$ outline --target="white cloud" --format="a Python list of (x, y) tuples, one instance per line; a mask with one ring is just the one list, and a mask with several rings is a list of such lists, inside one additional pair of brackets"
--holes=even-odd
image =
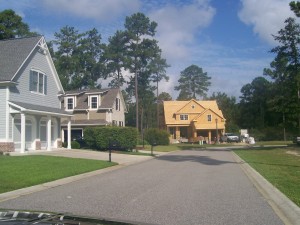
[(291, 10), (290, 11), (289, 4), (290, 0), (241, 0), (242, 7), (238, 14), (241, 21), (248, 25), (253, 26), (253, 32), (259, 36), (263, 40), (267, 42), (272, 45), (275, 44), (272, 34), (276, 34), (280, 29), (284, 27), (284, 22), (286, 18), (295, 16)]
[(159, 44), (163, 51), (164, 57), (166, 57), (171, 64), (173, 61), (185, 59), (189, 56), (189, 46), (195, 43), (195, 37), (201, 29), (207, 27), (211, 22), (215, 14), (215, 9), (209, 5), (209, 1), (205, 0), (200, 1), (194, 1), (190, 4), (183, 5), (179, 4), (175, 5), (168, 4), (161, 8), (153, 10), (149, 15), (150, 18), (158, 23), (157, 33), (156, 37), (159, 42)]
[(117, 18), (121, 15), (126, 15), (130, 13), (134, 12), (139, 9), (140, 5), (139, 0), (129, 0), (131, 1), (125, 0), (82, 0), (78, 1), (68, 0), (44, 0), (43, 2), (47, 8), (51, 10), (56, 12), (65, 13), (86, 18), (98, 20), (103, 21), (109, 21), (113, 20)]

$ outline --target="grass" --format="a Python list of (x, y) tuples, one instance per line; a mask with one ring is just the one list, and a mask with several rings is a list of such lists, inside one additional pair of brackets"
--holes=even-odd
[(2, 193), (39, 184), (52, 181), (71, 176), (104, 168), (116, 165), (116, 163), (112, 163), (104, 161), (96, 160), (92, 160), (71, 158), (50, 156), (20, 156), (16, 157), (8, 156), (0, 156), (0, 193)]
[(292, 154), (287, 154), (288, 151), (300, 154), (299, 148), (291, 147), (286, 148), (264, 147), (259, 147), (252, 150), (235, 150), (234, 152), (237, 154), (245, 161), (249, 164), (258, 172), (277, 188), (289, 198), (296, 204), (300, 207), (300, 157)]

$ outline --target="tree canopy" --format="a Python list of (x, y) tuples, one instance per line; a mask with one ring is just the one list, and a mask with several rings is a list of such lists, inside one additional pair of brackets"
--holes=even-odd
[(180, 91), (179, 95), (177, 99), (178, 100), (188, 100), (192, 98), (196, 99), (196, 97), (202, 97), (202, 98), (206, 97), (206, 93), (208, 90), (208, 88), (211, 84), (210, 80), (212, 78), (208, 76), (206, 72), (203, 72), (202, 68), (201, 68), (196, 65), (191, 65), (185, 69), (180, 73), (180, 77), (178, 81), (179, 85), (175, 87), (175, 90)]
[(14, 38), (32, 36), (37, 34), (35, 32), (31, 32), (28, 25), (24, 21), (23, 23), (22, 17), (16, 14), (13, 10), (9, 9), (0, 12), (0, 40), (3, 39), (7, 39)]

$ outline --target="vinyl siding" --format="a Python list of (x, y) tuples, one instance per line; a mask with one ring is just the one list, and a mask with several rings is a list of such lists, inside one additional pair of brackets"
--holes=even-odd
[(117, 122), (119, 125), (119, 121), (122, 121), (124, 126), (125, 126), (125, 119), (124, 108), (125, 108), (120, 96), (120, 95), (118, 92), (117, 98), (121, 99), (120, 100), (120, 111), (117, 111), (116, 108), (116, 103), (114, 99), (114, 103), (112, 116), (112, 120), (118, 121)]
[(0, 105), (0, 135), (0, 139), (5, 139), (6, 123), (6, 87), (0, 87), (0, 100), (1, 98)]
[(107, 121), (106, 114), (107, 113), (105, 113), (94, 111), (90, 110), (92, 111), (89, 111), (89, 118), (90, 120), (99, 119), (103, 119)]
[(82, 111), (78, 112), (79, 111), (74, 111), (73, 114), (74, 115), (72, 119), (75, 120), (84, 120), (88, 119), (87, 112), (86, 111)]
[[(41, 54), (36, 50), (32, 55), (27, 61), (23, 67), (15, 78), (14, 81), (19, 84), (15, 87), (10, 87), (10, 101), (16, 101), (33, 104), (37, 104), (41, 106), (44, 106), (56, 108), (60, 108), (60, 102), (57, 96), (59, 89), (56, 84), (54, 78), (54, 74), (51, 73), (51, 69), (47, 59), (48, 56)], [(39, 70), (44, 73), (47, 77), (47, 95), (39, 94), (30, 92), (30, 70), (32, 69)]]

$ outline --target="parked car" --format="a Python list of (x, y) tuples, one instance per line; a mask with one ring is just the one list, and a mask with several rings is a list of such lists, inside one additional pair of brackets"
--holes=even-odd
[(240, 140), (239, 136), (232, 133), (225, 133), (221, 138), (221, 142), (227, 142), (229, 143), (234, 142), (238, 143), (236, 142), (240, 142)]

